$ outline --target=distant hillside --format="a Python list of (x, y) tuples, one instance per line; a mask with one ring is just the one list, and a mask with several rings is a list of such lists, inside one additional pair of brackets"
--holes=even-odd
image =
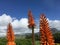
[[(54, 34), (55, 33), (60, 32), (59, 30), (55, 28), (51, 28), (51, 32)], [(31, 35), (31, 33), (27, 33), (24, 35)], [(35, 34), (35, 35), (39, 35), (39, 32), (38, 32), (36, 33)]]
[[(24, 34), (15, 34), (16, 37), (25, 37), (27, 35), (31, 35), (33, 33), (26, 33)], [(51, 28), (51, 32), (54, 34), (55, 33), (60, 32), (60, 31), (55, 28)], [(39, 32), (38, 32), (36, 33), (35, 34), (35, 35), (39, 35)]]
[(15, 34), (15, 37), (18, 38), (25, 38), (25, 34), (20, 34), (22, 35), (18, 34)]
[[(24, 38), (28, 35), (31, 35), (33, 33), (27, 33), (23, 34), (15, 34), (15, 37), (18, 38)], [(55, 28), (51, 28), (51, 32), (54, 34), (58, 32), (60, 32), (60, 30), (59, 30)], [(36, 33), (34, 34), (39, 36), (39, 32)], [(0, 36), (1, 37), (6, 37), (4, 36)]]
[(60, 32), (60, 30), (59, 30), (55, 28), (51, 28), (51, 30), (53, 34), (59, 32)]

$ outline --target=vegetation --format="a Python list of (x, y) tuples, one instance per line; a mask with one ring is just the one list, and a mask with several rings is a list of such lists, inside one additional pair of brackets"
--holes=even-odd
[(55, 43), (60, 43), (60, 31), (59, 33), (55, 33), (54, 35)]
[[(31, 34), (30, 36), (26, 36), (26, 38), (17, 38), (15, 39), (16, 45), (32, 45), (32, 41)], [(55, 33), (54, 36), (55, 41), (56, 45), (60, 45), (60, 33)], [(7, 43), (7, 42), (6, 38), (2, 38), (1, 36), (0, 41), (0, 45), (6, 45)], [(36, 39), (35, 37), (35, 43), (36, 45), (40, 45), (40, 43), (38, 39), (38, 35), (35, 35)]]
[(6, 45), (7, 43), (7, 42), (6, 38), (0, 38), (0, 45)]
[[(15, 40), (16, 44), (17, 45), (32, 45), (32, 43), (30, 39), (17, 39)], [(0, 45), (6, 45), (7, 43), (7, 42), (6, 38), (0, 38)]]
[(16, 39), (16, 44), (19, 45), (32, 45), (32, 43), (30, 39)]
[[(35, 40), (37, 41), (41, 40), (39, 38), (39, 35), (37, 34), (35, 34)], [(27, 34), (25, 38), (28, 39), (32, 39), (32, 34), (29, 34), (28, 36)]]

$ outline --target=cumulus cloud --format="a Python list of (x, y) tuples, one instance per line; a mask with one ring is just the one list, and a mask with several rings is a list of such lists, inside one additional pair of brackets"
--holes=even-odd
[[(29, 33), (33, 32), (29, 29), (28, 28), (28, 19), (27, 18), (23, 18), (19, 19), (19, 20), (14, 17), (9, 16), (11, 15), (4, 14), (0, 16), (0, 36), (5, 35), (6, 35), (7, 30), (6, 32), (7, 28), (7, 26), (10, 21), (11, 23), (15, 34), (20, 34)], [(49, 22), (50, 27), (53, 28), (58, 28), (56, 29), (60, 30), (60, 20), (53, 20), (47, 19)], [(38, 27), (39, 23), (37, 26), (36, 24), (35, 33), (38, 32), (39, 32), (39, 25)]]
[(60, 20), (49, 20), (49, 24), (51, 28), (55, 28), (59, 30), (60, 30)]
[(0, 36), (5, 35), (8, 23), (11, 22), (12, 22), (12, 18), (8, 15), (4, 14), (0, 16)]
[(3, 14), (4, 15), (0, 16), (0, 26), (6, 26), (10, 21), (11, 23), (12, 19), (9, 15)]
[[(15, 34), (22, 34), (27, 33), (31, 33), (31, 31), (32, 30), (28, 29), (28, 19), (27, 18), (23, 18), (19, 19), (19, 20), (15, 18), (10, 16), (11, 15), (4, 14), (0, 16), (0, 35), (3, 36), (1, 35), (6, 35), (8, 23), (11, 23)], [(35, 32), (37, 32), (37, 29), (35, 29)]]

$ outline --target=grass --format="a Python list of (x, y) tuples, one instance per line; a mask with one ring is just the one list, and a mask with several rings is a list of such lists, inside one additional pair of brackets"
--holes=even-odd
[[(38, 41), (35, 42), (36, 45), (40, 45), (40, 42)], [(56, 43), (55, 45), (60, 45), (60, 43)]]
[(60, 43), (56, 43), (56, 45), (60, 45)]
[(40, 42), (38, 41), (35, 42), (36, 45), (40, 45)]
[[(30, 39), (16, 39), (15, 42), (16, 40), (16, 45), (32, 45), (31, 41), (32, 42)], [(6, 39), (4, 38), (0, 38), (0, 45), (6, 45), (7, 43)], [(40, 42), (39, 41), (35, 41), (35, 45), (40, 45)], [(56, 43), (56, 45), (60, 45), (60, 43)]]

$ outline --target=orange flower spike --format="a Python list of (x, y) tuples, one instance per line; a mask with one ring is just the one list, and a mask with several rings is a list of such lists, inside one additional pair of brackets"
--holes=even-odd
[(29, 9), (28, 16), (28, 21), (29, 25), (27, 26), (30, 28), (32, 28), (33, 25), (34, 28), (35, 24), (34, 20), (32, 14), (32, 13)]
[[(40, 21), (40, 27), (41, 37), (41, 41), (42, 45), (44, 44), (45, 45), (55, 45), (52, 34), (50, 30), (48, 21), (45, 15), (43, 14), (41, 14)], [(45, 40), (42, 40), (43, 39)], [(43, 43), (42, 44), (42, 42), (43, 42)]]
[(29, 25), (28, 26), (31, 30), (32, 28), (32, 45), (35, 45), (35, 41), (34, 30), (35, 24), (32, 14), (32, 13), (29, 9), (28, 16), (28, 23)]
[(8, 41), (7, 45), (16, 45), (14, 41), (15, 38), (14, 33), (12, 29), (12, 27), (10, 23), (9, 23), (7, 31), (7, 41)]
[(12, 31), (12, 27), (10, 23), (9, 22), (7, 33), (7, 40), (9, 41), (13, 41), (15, 37), (14, 36), (14, 32)]
[(41, 45), (46, 45), (45, 41), (46, 42), (45, 38), (46, 40), (46, 37), (43, 26), (43, 18), (42, 20), (43, 15), (41, 16), (40, 17), (40, 31), (39, 31), (41, 36), (40, 37), (41, 42), (40, 40)]

